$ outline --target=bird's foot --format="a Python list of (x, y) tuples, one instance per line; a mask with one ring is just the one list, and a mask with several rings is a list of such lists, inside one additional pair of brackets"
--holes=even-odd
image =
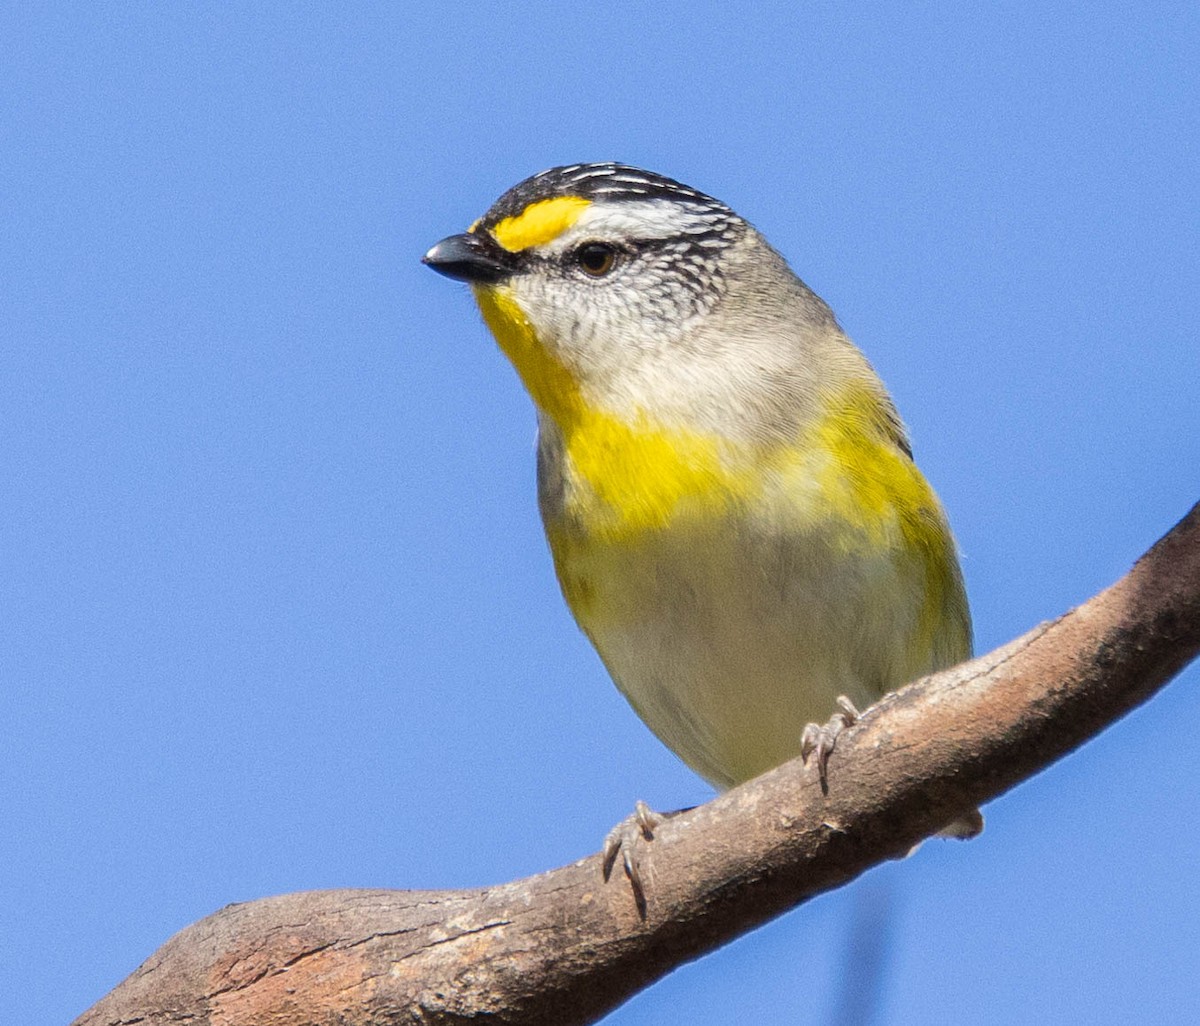
[(801, 740), (801, 759), (806, 764), (809, 757), (815, 754), (820, 783), (823, 793), (828, 791), (827, 770), (828, 760), (835, 747), (837, 738), (843, 730), (854, 725), (861, 715), (849, 698), (843, 695), (836, 699), (838, 710), (824, 726), (810, 722), (804, 729)]
[(633, 814), (614, 826), (605, 839), (603, 849), (602, 871), (604, 880), (608, 882), (618, 854), (621, 855), (624, 872), (630, 883), (640, 916), (646, 918), (646, 902), (640, 855), (643, 846), (654, 839), (654, 830), (669, 816), (676, 813), (660, 814), (649, 808), (644, 801), (637, 800)]
[(981, 834), (984, 828), (984, 820), (981, 812), (976, 809), (965, 815), (960, 817), (939, 831), (937, 836), (947, 838), (966, 840), (972, 839)]

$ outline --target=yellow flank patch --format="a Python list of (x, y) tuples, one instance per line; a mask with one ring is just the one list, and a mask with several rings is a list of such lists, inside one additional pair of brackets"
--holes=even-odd
[(518, 214), (504, 219), (497, 223), (490, 232), (501, 246), (512, 253), (550, 242), (571, 226), (591, 203), (588, 199), (576, 196), (564, 196), (537, 201), (528, 205)]
[(935, 497), (914, 463), (900, 451), (889, 436), (887, 414), (880, 398), (863, 385), (853, 385), (828, 401), (825, 415), (801, 443), (810, 452), (828, 454), (818, 475), (818, 493), (835, 508), (840, 518), (863, 532), (876, 544), (885, 544), (888, 530), (909, 512), (928, 507), (936, 508)]
[(886, 410), (878, 396), (865, 386), (851, 386), (830, 403), (827, 414), (804, 443), (828, 455), (817, 481), (817, 490), (839, 519), (861, 532), (871, 545), (900, 551), (918, 564), (925, 582), (925, 600), (917, 626), (917, 638), (931, 650), (938, 647), (937, 638), (943, 631), (942, 644), (949, 650), (947, 664), (969, 656), (970, 630), (957, 572), (952, 538), (936, 495), (912, 460), (895, 445)]

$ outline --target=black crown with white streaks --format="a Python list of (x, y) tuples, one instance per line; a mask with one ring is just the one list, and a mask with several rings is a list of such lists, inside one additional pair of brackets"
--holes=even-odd
[(558, 166), (545, 170), (517, 184), (497, 200), (483, 219), (482, 226), (489, 227), (506, 218), (519, 215), (529, 204), (541, 200), (566, 196), (577, 196), (599, 202), (666, 200), (683, 204), (697, 214), (704, 214), (716, 224), (739, 218), (729, 207), (708, 195), (663, 175), (621, 163), (604, 162)]

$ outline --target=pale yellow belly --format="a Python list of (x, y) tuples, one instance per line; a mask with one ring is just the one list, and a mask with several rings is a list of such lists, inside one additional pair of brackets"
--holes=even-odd
[(609, 542), (548, 528), (560, 580), (580, 626), (591, 639), (620, 689), (652, 730), (695, 771), (721, 789), (750, 778), (798, 754), (804, 724), (828, 720), (841, 693), (864, 709), (889, 689), (967, 655), (969, 627), (952, 617), (928, 630), (925, 564), (910, 553), (857, 539), (836, 526), (812, 527), (794, 536), (746, 520), (724, 520), (648, 533), (633, 542)]

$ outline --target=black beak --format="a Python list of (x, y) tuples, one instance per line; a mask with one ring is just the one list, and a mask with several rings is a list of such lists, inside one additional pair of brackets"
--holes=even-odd
[(422, 258), (423, 263), (447, 277), (472, 283), (494, 284), (510, 276), (516, 270), (514, 255), (504, 250), (487, 235), (464, 233), (445, 238), (432, 247)]

